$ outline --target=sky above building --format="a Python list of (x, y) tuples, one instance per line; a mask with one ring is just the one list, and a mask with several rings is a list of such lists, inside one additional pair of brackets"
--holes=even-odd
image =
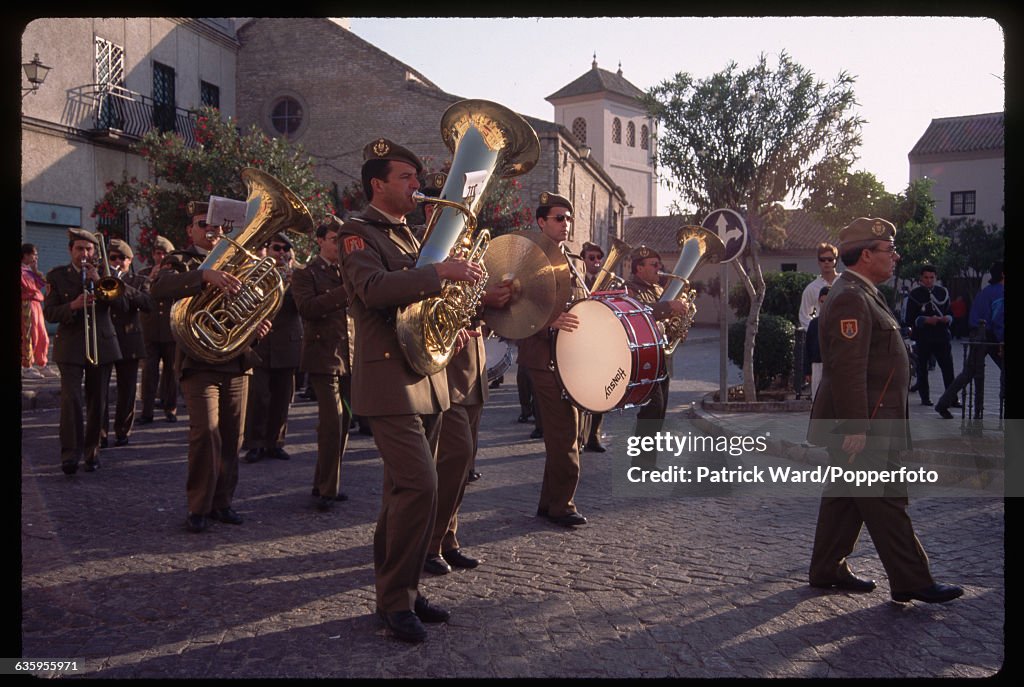
[[(856, 113), (866, 121), (854, 171), (871, 171), (891, 193), (902, 192), (909, 181), (908, 154), (933, 119), (1004, 111), (1004, 35), (995, 19), (972, 17), (706, 17), (570, 18), (351, 18), (352, 32), (417, 70), (447, 92), (463, 97), (493, 100), (526, 115), (553, 121), (554, 107), (544, 99), (589, 70), (595, 55), (599, 67), (614, 72), (621, 67), (624, 77), (644, 91), (684, 71), (701, 80), (723, 70), (734, 60), (741, 70), (753, 66), (763, 52), (773, 67), (782, 51), (827, 84), (844, 71), (855, 78)], [(658, 189), (659, 214), (665, 214), (675, 195), (663, 188)]]

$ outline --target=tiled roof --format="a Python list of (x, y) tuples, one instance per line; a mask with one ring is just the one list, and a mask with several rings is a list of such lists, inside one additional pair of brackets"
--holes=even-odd
[(1001, 150), (1005, 145), (1004, 112), (934, 119), (908, 155), (912, 158), (928, 155), (982, 151)]
[(547, 97), (548, 101), (574, 96), (608, 92), (618, 94), (630, 98), (635, 98), (644, 95), (642, 91), (623, 77), (620, 72), (614, 73), (597, 67), (595, 61), (593, 68), (572, 82)]
[[(679, 251), (675, 236), (679, 228), (686, 223), (681, 216), (641, 216), (627, 219), (624, 226), (624, 241), (632, 246), (646, 245), (660, 252), (672, 253)], [(787, 222), (786, 228), (787, 236), (784, 246), (777, 251), (770, 251), (762, 246), (763, 252), (784, 252), (813, 251), (820, 242), (835, 243), (825, 226), (811, 214), (801, 209), (786, 210)]]

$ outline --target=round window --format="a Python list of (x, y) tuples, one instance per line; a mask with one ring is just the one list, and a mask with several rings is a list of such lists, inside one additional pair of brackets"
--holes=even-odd
[(296, 99), (287, 96), (280, 99), (274, 106), (271, 113), (271, 124), (278, 133), (285, 136), (293, 135), (299, 128), (302, 123), (302, 107)]

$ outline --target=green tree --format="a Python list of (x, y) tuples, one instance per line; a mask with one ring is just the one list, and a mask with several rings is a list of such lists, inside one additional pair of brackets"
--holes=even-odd
[[(166, 236), (177, 246), (184, 247), (187, 243), (184, 228), (188, 220), (186, 206), (189, 200), (205, 200), (211, 195), (245, 200), (247, 193), (241, 174), (244, 167), (255, 167), (276, 177), (305, 203), (316, 222), (335, 212), (331, 189), (315, 178), (311, 159), (300, 146), (295, 146), (280, 138), (270, 138), (253, 126), (244, 134), (239, 132), (232, 118), (222, 118), (217, 109), (204, 107), (197, 112), (194, 127), (197, 146), (192, 147), (176, 132), (151, 131), (131, 147), (149, 163), (151, 180), (141, 180), (123, 175), (121, 180), (107, 182), (105, 195), (95, 204), (92, 215), (102, 223), (113, 219), (127, 210), (140, 231), (138, 250), (149, 256), (156, 234)], [(304, 255), (311, 250), (313, 240), (303, 237), (295, 239), (297, 255)]]
[(931, 194), (932, 181), (925, 179), (919, 179), (910, 183), (905, 191), (897, 197), (897, 205), (891, 220), (897, 228), (895, 244), (900, 257), (895, 280), (913, 280), (919, 275), (920, 267), (925, 264), (937, 265), (942, 263), (951, 241), (937, 232), (938, 223), (934, 213), (934, 201)]
[(983, 221), (965, 218), (943, 219), (937, 229), (938, 233), (950, 240), (949, 248), (938, 266), (939, 276), (948, 286), (957, 278), (965, 278), (974, 282), (980, 279), (989, 269), (993, 261), (1004, 258), (1005, 244), (1005, 228), (994, 224), (986, 225)]
[(817, 217), (833, 236), (842, 228), (858, 217), (878, 217), (891, 218), (895, 216), (899, 196), (887, 192), (881, 182), (871, 173), (862, 171), (852, 173), (842, 172), (835, 173), (827, 169), (821, 169), (817, 177), (817, 186), (811, 189), (802, 202), (803, 209), (812, 213)]
[(863, 120), (849, 112), (856, 104), (853, 88), (854, 78), (843, 71), (830, 85), (815, 79), (814, 75), (782, 53), (774, 70), (763, 53), (754, 67), (741, 71), (735, 62), (704, 80), (683, 72), (651, 89), (641, 99), (651, 116), (659, 121), (657, 162), (669, 170), (672, 188), (702, 216), (721, 206), (744, 213), (752, 234), (748, 243), (749, 268), (737, 260), (732, 263), (752, 302), (744, 342), (743, 373), (745, 398), (755, 400), (754, 352), (765, 285), (760, 264), (760, 247), (781, 224), (774, 218), (782, 201), (812, 190), (827, 176), (846, 171), (855, 160)]

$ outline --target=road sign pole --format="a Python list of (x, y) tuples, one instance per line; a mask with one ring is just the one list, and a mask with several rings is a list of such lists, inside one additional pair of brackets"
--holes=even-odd
[(719, 373), (720, 389), (719, 400), (724, 403), (728, 401), (727, 390), (727, 356), (728, 334), (728, 294), (729, 290), (728, 283), (728, 263), (720, 263), (720, 278), (721, 289), (720, 310), (719, 314), (720, 322), (720, 368)]

